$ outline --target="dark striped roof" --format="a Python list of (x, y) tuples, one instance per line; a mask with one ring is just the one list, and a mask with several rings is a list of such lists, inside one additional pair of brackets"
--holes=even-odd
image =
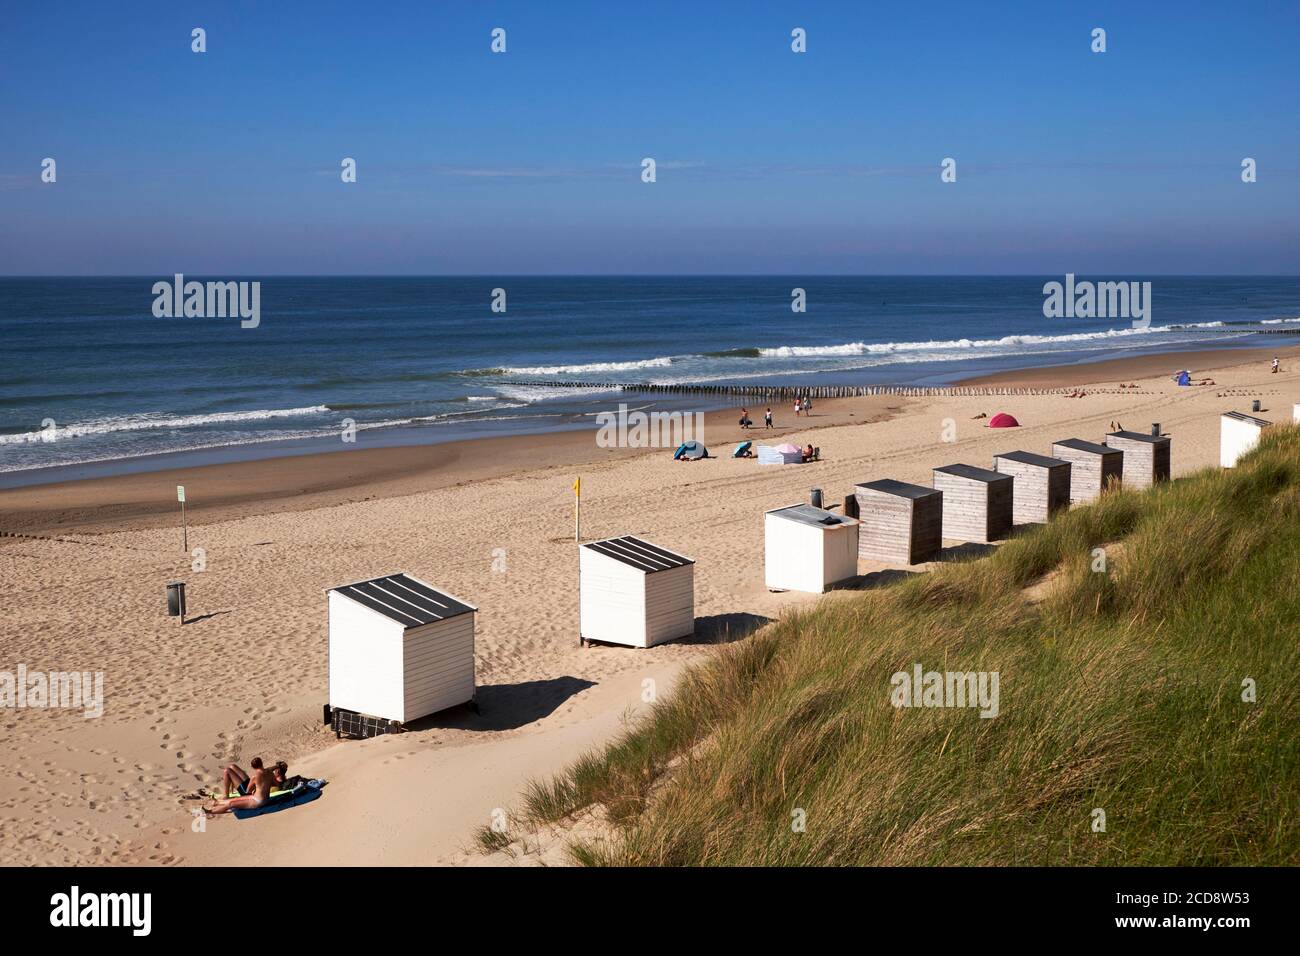
[(989, 483), (1008, 480), (1010, 476), (991, 470), (965, 464), (954, 464), (952, 465), (935, 468), (933, 472), (939, 472), (969, 480), (974, 480)]
[(1230, 418), (1240, 421), (1247, 422), (1263, 427), (1271, 425), (1270, 421), (1266, 420), (1240, 412), (1232, 411), (1223, 413), (1223, 417)]
[(475, 609), (403, 573), (399, 573), (366, 581), (345, 585), (331, 589), (384, 616), (403, 625), (407, 629), (421, 626), (474, 611)]
[(669, 551), (632, 536), (624, 536), (591, 543), (582, 546), (595, 552), (635, 568), (646, 573), (653, 573), (695, 563), (693, 560)]
[(881, 479), (869, 482), (859, 483), (856, 487), (865, 488), (887, 494), (914, 499), (941, 493), (930, 487), (921, 486), (899, 481), (894, 479)]
[(1003, 459), (1045, 468), (1061, 466), (1070, 464), (1067, 460), (1060, 459), (1023, 451), (1014, 451), (997, 455), (994, 459)]
[(1080, 439), (1075, 439), (1071, 438), (1055, 442), (1052, 444), (1074, 450), (1079, 451), (1102, 455), (1109, 453), (1113, 453), (1117, 450), (1104, 445), (1095, 443)]

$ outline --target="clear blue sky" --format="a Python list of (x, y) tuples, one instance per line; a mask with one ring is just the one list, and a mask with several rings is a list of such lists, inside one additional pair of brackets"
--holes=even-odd
[[(276, 3), (8, 3), (0, 17), (0, 274), (139, 274), (902, 273), (1300, 273), (1300, 5), (1294, 2), (760, 3)], [(508, 53), (490, 53), (490, 30), (507, 29)], [(340, 182), (341, 158), (357, 159), (358, 183)], [(40, 183), (40, 161), (57, 159), (58, 183)], [(808, 30), (808, 53), (790, 52), (792, 28)], [(191, 53), (190, 30), (207, 29), (208, 53)], [(1260, 181), (1242, 184), (1240, 161), (1256, 158)], [(659, 162), (658, 183), (640, 182), (640, 160)], [(939, 182), (942, 158), (957, 159), (957, 183)], [(1107, 53), (1090, 52), (1092, 28), (1107, 29)]]

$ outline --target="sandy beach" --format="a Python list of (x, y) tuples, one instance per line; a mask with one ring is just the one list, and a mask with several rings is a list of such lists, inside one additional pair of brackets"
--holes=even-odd
[[(1112, 421), (1144, 433), (1156, 421), (1171, 437), (1174, 475), (1218, 463), (1219, 413), (1262, 403), (1261, 417), (1288, 421), (1300, 396), (1300, 349), (1158, 355), (1008, 373), (979, 381), (1081, 387), (1085, 395), (839, 399), (817, 403), (813, 417), (794, 421), (789, 407), (774, 408), (780, 430), (741, 432), (735, 410), (709, 414), (704, 437), (715, 455), (728, 456), (736, 440), (775, 438), (820, 446), (822, 462), (777, 468), (727, 456), (683, 465), (663, 449), (599, 449), (590, 431), (367, 450), (174, 470), (0, 491), (0, 669), (103, 671), (106, 708), (98, 720), (61, 709), (0, 710), (9, 771), (0, 781), (0, 864), (462, 864), (482, 861), (469, 847), (472, 830), (513, 805), (528, 780), (550, 774), (610, 738), (642, 709), (646, 679), (663, 695), (684, 666), (814, 596), (769, 593), (762, 584), (762, 511), (806, 499), (813, 486), (837, 503), (859, 482), (888, 477), (929, 485), (931, 467), (960, 462), (990, 467), (993, 454), (1018, 449), (1047, 453), (1051, 441), (1072, 437), (1101, 441)], [(320, 718), (327, 697), (325, 590), (332, 585), (403, 570), (478, 605), (476, 656), (481, 715), (461, 708), (421, 721), (407, 734), (338, 743)], [(583, 479), (583, 539), (637, 534), (696, 559), (696, 637), (646, 650), (579, 646), (571, 483)], [(293, 772), (329, 779), (323, 798), (306, 806), (248, 821), (196, 819), (186, 793), (218, 782), (222, 765), (256, 756), (288, 759)], [(190, 548), (204, 548), (207, 569), (196, 572), (182, 546), (174, 485), (188, 487)], [(176, 578), (189, 582), (189, 624), (165, 616), (164, 584)], [(1168, 373), (1183, 366), (1216, 384), (1179, 389)], [(1022, 428), (990, 431), (976, 415), (1014, 414)], [(1282, 374), (1269, 374), (1271, 355), (1282, 356)], [(868, 576), (889, 566), (863, 562), (859, 571)]]

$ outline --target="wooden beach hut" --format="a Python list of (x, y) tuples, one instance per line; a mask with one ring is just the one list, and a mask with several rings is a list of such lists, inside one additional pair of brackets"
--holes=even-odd
[(1221, 415), (1221, 443), (1220, 458), (1221, 467), (1228, 468), (1235, 467), (1239, 458), (1257, 445), (1264, 429), (1272, 424), (1269, 421), (1243, 413), (1233, 411)]
[(1052, 443), (1050, 456), (1070, 462), (1070, 504), (1079, 504), (1095, 500), (1110, 482), (1117, 482), (1122, 479), (1124, 467), (1124, 456), (1121, 450), (1080, 439), (1071, 438)]
[(647, 647), (694, 634), (693, 560), (632, 536), (623, 536), (585, 544), (580, 547), (580, 643), (595, 641), (639, 647)]
[(915, 564), (930, 560), (937, 556), (942, 546), (942, 529), (944, 505), (942, 491), (889, 479), (883, 479), (856, 485), (855, 491), (859, 512), (859, 557), (864, 559), (907, 564)]
[(993, 457), (996, 472), (1013, 476), (1013, 520), (1014, 524), (1045, 523), (1059, 510), (1068, 508), (1070, 499), (1071, 465), (1069, 461), (1022, 451), (1013, 451)]
[(1003, 538), (1011, 531), (1013, 516), (1013, 476), (963, 463), (933, 469), (932, 486), (943, 493), (942, 534), (944, 538), (983, 543)]
[(332, 711), (348, 711), (391, 722), (406, 723), (448, 708), (473, 701), (476, 689), (474, 649), (475, 607), (434, 588), (407, 573), (400, 573), (331, 588), (327, 593), (329, 701)]
[(1123, 451), (1123, 482), (1134, 487), (1147, 487), (1170, 478), (1170, 440), (1168, 436), (1158, 436), (1126, 431), (1107, 434), (1106, 446)]
[(764, 519), (765, 545), (765, 583), (768, 590), (823, 593), (833, 585), (857, 576), (859, 520), (805, 504), (796, 504), (766, 512)]

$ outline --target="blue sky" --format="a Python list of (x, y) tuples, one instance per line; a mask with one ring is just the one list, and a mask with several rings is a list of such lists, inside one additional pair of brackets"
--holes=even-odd
[[(0, 19), (0, 274), (189, 274), (1010, 273), (1298, 273), (1300, 266), (1300, 5), (1289, 3), (671, 3), (261, 3), (7, 4)], [(648, 155), (660, 164), (656, 184), (640, 182), (640, 161)], [(357, 159), (358, 183), (340, 182), (342, 157)], [(790, 52), (790, 30), (807, 29), (808, 53)], [(208, 53), (190, 52), (190, 30), (206, 28)], [(507, 53), (489, 52), (492, 28), (507, 29)], [(45, 156), (57, 159), (58, 183), (39, 182)], [(957, 183), (939, 181), (942, 158), (957, 159)], [(1257, 159), (1259, 182), (1241, 183), (1240, 162)], [(1107, 53), (1090, 52), (1092, 28), (1107, 29)]]

